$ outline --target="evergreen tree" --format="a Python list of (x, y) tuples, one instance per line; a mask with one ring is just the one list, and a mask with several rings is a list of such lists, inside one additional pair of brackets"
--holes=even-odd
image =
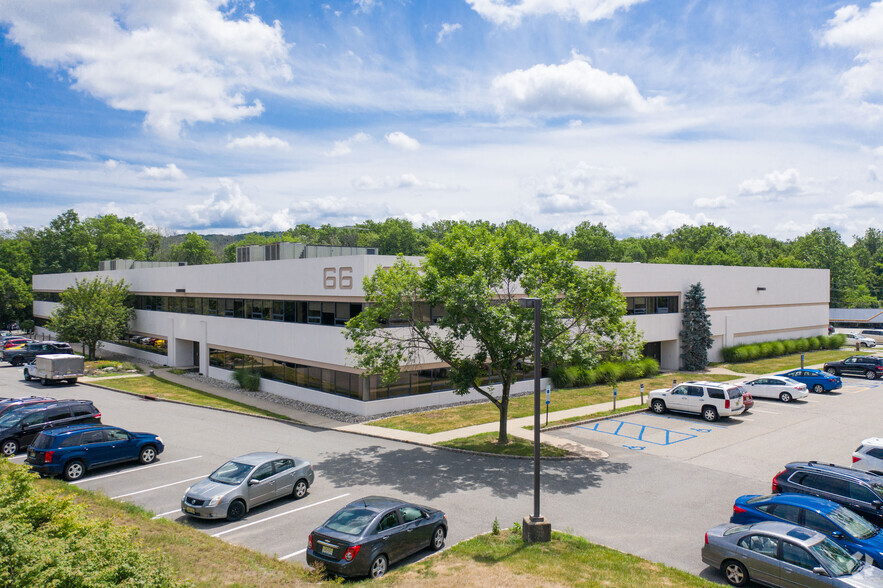
[(707, 351), (713, 346), (710, 317), (705, 306), (705, 294), (701, 282), (691, 285), (685, 296), (683, 308), (683, 328), (680, 332), (682, 354), (680, 356), (683, 369), (691, 371), (703, 370), (708, 365), (708, 356)]

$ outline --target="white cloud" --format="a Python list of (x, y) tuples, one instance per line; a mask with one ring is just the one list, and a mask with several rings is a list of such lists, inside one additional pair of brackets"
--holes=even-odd
[[(163, 167), (143, 167), (142, 171), (138, 176), (158, 180), (183, 180), (187, 177), (173, 162)], [(110, 167), (117, 167), (115, 165)]]
[(596, 166), (583, 162), (572, 165), (559, 165), (553, 174), (545, 178), (533, 186), (539, 213), (546, 214), (581, 213), (588, 215), (599, 215), (603, 216), (615, 214), (615, 209), (607, 202), (608, 198), (620, 198), (634, 184), (624, 172)]
[(120, 162), (116, 160), (112, 159), (107, 159), (104, 164), (107, 169), (113, 169), (117, 168), (120, 164)]
[(380, 3), (375, 0), (353, 0), (353, 4), (357, 7), (354, 11), (356, 13), (362, 12), (363, 13), (369, 13)]
[(791, 168), (784, 171), (773, 171), (767, 174), (762, 178), (743, 181), (739, 186), (738, 193), (742, 196), (756, 196), (766, 199), (777, 199), (784, 196), (802, 195), (805, 191), (797, 169)]
[(583, 121), (579, 119), (573, 119), (568, 122), (568, 126), (571, 128), (578, 128), (582, 126), (583, 125)]
[(874, 155), (878, 157), (883, 157), (883, 146), (882, 146), (875, 148), (873, 151)]
[(366, 175), (362, 176), (353, 182), (353, 187), (359, 190), (367, 191), (416, 188), (428, 190), (442, 190), (448, 188), (444, 185), (438, 183), (422, 181), (413, 174), (403, 174), (396, 177), (388, 176), (382, 180), (376, 179), (371, 176)]
[(663, 106), (660, 98), (644, 99), (629, 76), (608, 73), (593, 67), (581, 56), (575, 53), (571, 61), (561, 65), (537, 65), (525, 70), (520, 69), (495, 77), (491, 86), (500, 99), (502, 107), (532, 114), (562, 114), (582, 112), (591, 113), (627, 110), (639, 112), (651, 111)]
[(605, 224), (610, 231), (620, 237), (633, 236), (644, 236), (656, 233), (666, 234), (683, 225), (699, 226), (711, 222), (721, 225), (727, 224), (720, 221), (713, 221), (702, 213), (692, 216), (677, 211), (669, 210), (662, 214), (652, 214), (643, 210), (637, 210), (623, 214), (612, 216), (605, 220)]
[(883, 206), (883, 192), (866, 193), (861, 191), (857, 191), (850, 194), (846, 199), (846, 205), (851, 208), (874, 208)]
[(484, 18), (498, 25), (513, 26), (518, 26), (523, 17), (538, 16), (553, 14), (568, 19), (577, 19), (582, 23), (609, 18), (619, 9), (626, 9), (632, 5), (640, 3), (645, 0), (514, 0), (467, 0), (473, 9)]
[(157, 0), (149, 2), (91, 2), (65, 3), (63, 9), (49, 0), (30, 0), (26, 2), (5, 3), (0, 21), (8, 24), (7, 39), (21, 46), (24, 55), (37, 65), (65, 72), (73, 81), (72, 86), (120, 110), (145, 112), (144, 125), (165, 137), (176, 137), (182, 125), (200, 122), (235, 121), (260, 114), (264, 109), (259, 99), (248, 103), (242, 91), (265, 87), (279, 79), (289, 80), (292, 76), (287, 61), (287, 48), (279, 22), (269, 26), (252, 13), (236, 19), (226, 5), (208, 0)]
[(400, 149), (412, 151), (419, 149), (420, 143), (415, 139), (402, 132), (397, 131), (386, 134), (385, 138), (389, 144)]
[(438, 31), (436, 43), (441, 44), (445, 37), (450, 36), (454, 32), (462, 28), (459, 23), (442, 23), (441, 29)]
[(883, 2), (873, 2), (864, 10), (854, 4), (837, 9), (834, 17), (827, 22), (828, 28), (821, 39), (824, 44), (852, 49), (856, 52), (855, 59), (859, 64), (846, 71), (841, 78), (847, 96), (878, 103), (883, 102)]
[(325, 152), (325, 155), (329, 157), (336, 157), (351, 154), (353, 145), (367, 142), (371, 140), (370, 135), (360, 132), (344, 140), (334, 142), (333, 148), (331, 151)]
[(261, 132), (256, 135), (252, 135), (231, 139), (227, 144), (227, 148), (264, 149), (272, 149), (289, 150), (290, 146), (288, 142), (277, 137), (268, 137), (265, 133)]
[(8, 220), (7, 213), (0, 211), (0, 231), (7, 231), (12, 228)]
[(693, 205), (695, 208), (710, 209), (721, 209), (730, 208), (735, 205), (735, 201), (725, 196), (719, 196), (714, 198), (698, 198), (693, 201)]
[(271, 216), (245, 194), (237, 182), (229, 178), (219, 178), (220, 186), (205, 200), (201, 204), (188, 205), (183, 209), (163, 211), (157, 214), (157, 218), (167, 221), (173, 220), (175, 226), (182, 229), (250, 228), (264, 225)]

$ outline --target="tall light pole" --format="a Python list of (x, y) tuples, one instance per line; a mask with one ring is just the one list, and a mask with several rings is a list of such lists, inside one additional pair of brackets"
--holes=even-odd
[(524, 308), (534, 308), (534, 508), (532, 516), (524, 517), (522, 526), (523, 542), (547, 542), (551, 540), (551, 524), (540, 515), (540, 444), (541, 386), (541, 339), (540, 318), (542, 306), (542, 300), (538, 298), (521, 298), (518, 303)]

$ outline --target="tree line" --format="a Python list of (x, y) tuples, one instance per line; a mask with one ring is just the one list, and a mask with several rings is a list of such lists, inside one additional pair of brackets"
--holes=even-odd
[(638, 237), (617, 238), (601, 223), (582, 222), (569, 232), (541, 231), (517, 220), (498, 224), (481, 221), (444, 220), (418, 226), (405, 219), (389, 218), (381, 222), (369, 220), (348, 227), (297, 225), (281, 233), (251, 233), (233, 236), (189, 234), (169, 236), (130, 217), (121, 218), (111, 214), (81, 219), (74, 210), (67, 210), (41, 229), (28, 227), (0, 235), (0, 325), (31, 318), (32, 302), (31, 277), (35, 274), (98, 270), (98, 261), (120, 258), (153, 261), (184, 261), (191, 265), (235, 262), (235, 247), (286, 241), (317, 245), (376, 247), (380, 254), (426, 255), (431, 244), (440, 242), (455, 226), (464, 225), (494, 232), (515, 224), (537, 235), (546, 244), (554, 243), (574, 250), (579, 261), (595, 261), (817, 268), (830, 269), (830, 306), (845, 308), (878, 308), (883, 297), (883, 230), (868, 228), (864, 235), (856, 236), (850, 247), (833, 228), (818, 228), (789, 241), (709, 224), (698, 226), (684, 225), (664, 235), (660, 233)]

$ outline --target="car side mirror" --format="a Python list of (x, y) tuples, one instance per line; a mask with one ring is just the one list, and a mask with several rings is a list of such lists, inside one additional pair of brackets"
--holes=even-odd
[(253, 478), (248, 481), (248, 485), (251, 486), (256, 485), (261, 483), (261, 480), (255, 479)]
[(826, 570), (822, 567), (814, 567), (812, 571), (813, 571), (814, 574), (822, 576), (828, 576), (828, 574)]
[(879, 509), (882, 507), (883, 507), (883, 502), (882, 502), (879, 500), (875, 500), (871, 502), (871, 503), (874, 508)]
[(831, 537), (837, 539), (842, 539), (844, 536), (842, 532), (838, 531), (834, 531), (831, 533)]

